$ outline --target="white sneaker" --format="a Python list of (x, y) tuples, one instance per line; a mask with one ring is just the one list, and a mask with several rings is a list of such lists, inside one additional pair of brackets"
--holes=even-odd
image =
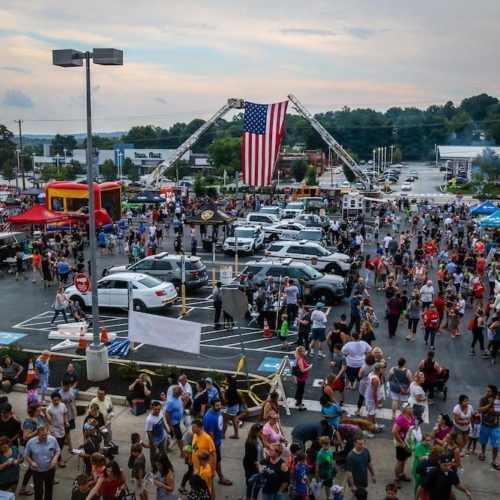
[(317, 357), (319, 359), (327, 357), (321, 352), (320, 352)]
[(314, 356), (314, 352), (312, 351), (310, 351), (309, 355), (312, 359)]

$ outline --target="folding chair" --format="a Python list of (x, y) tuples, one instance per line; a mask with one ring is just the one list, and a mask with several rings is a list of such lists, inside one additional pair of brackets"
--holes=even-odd
[(248, 310), (251, 316), (251, 319), (248, 325), (249, 326), (253, 323), (255, 322), (257, 325), (257, 321), (260, 315), (259, 311), (258, 311), (250, 304), (248, 304)]

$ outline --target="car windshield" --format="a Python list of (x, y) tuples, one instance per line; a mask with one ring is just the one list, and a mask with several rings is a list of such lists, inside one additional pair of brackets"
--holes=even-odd
[(235, 237), (244, 238), (253, 238), (254, 236), (254, 232), (253, 230), (243, 229), (236, 229), (234, 235)]
[(163, 282), (153, 277), (148, 276), (138, 280), (138, 282), (148, 288), (153, 288), (163, 284)]
[(296, 202), (298, 203), (289, 203), (286, 208), (289, 209), (302, 209), (304, 207), (302, 203)]
[(316, 241), (320, 241), (322, 237), (322, 236), (321, 232), (317, 231), (307, 231), (301, 230), (303, 231), (300, 231), (297, 239), (300, 240), (304, 239)]
[(318, 279), (322, 277), (324, 275), (314, 268), (310, 266), (306, 266), (302, 268), (302, 271), (309, 276), (310, 279)]

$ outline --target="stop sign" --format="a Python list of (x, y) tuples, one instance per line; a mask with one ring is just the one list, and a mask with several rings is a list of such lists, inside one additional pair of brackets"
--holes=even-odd
[(289, 194), (291, 192), (291, 188), (290, 187), (286, 187), (285, 186), (284, 191), (285, 194)]
[(456, 193), (456, 198), (458, 199), (462, 199), (464, 195), (462, 194), (464, 193), (458, 192), (460, 193)]
[(74, 285), (77, 289), (79, 292), (84, 293), (89, 292), (91, 287), (90, 278), (88, 275), (81, 273), (77, 273), (74, 279)]
[(135, 191), (135, 187), (136, 186), (132, 185), (131, 184), (130, 189), (133, 193)]

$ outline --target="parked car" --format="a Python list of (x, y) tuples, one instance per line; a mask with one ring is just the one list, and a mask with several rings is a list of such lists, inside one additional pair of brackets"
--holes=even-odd
[[(108, 268), (103, 271), (103, 277), (113, 274), (127, 272), (138, 273), (150, 275), (160, 280), (173, 283), (176, 288), (180, 288), (182, 284), (181, 257), (180, 255), (169, 254), (168, 252), (162, 252), (155, 255), (147, 257), (132, 265), (120, 266), (113, 266)], [(185, 256), (185, 285), (187, 290), (200, 288), (208, 283), (208, 276), (206, 270), (206, 266), (200, 257), (194, 256)]]
[[(467, 179), (463, 177), (455, 177), (455, 185), (460, 186), (465, 184), (469, 182), (468, 179)], [(448, 184), (452, 184), (452, 179), (448, 179)]]
[(265, 234), (261, 226), (253, 225), (247, 226), (235, 226), (234, 235), (229, 237), (224, 241), (223, 248), (225, 254), (236, 252), (236, 241), (237, 239), (238, 250), (237, 248), (238, 253), (248, 253), (253, 256), (257, 250), (264, 248), (264, 242)]
[(304, 225), (296, 222), (292, 221), (283, 220), (282, 222), (264, 228), (265, 236), (265, 241), (290, 240), (296, 240), (299, 234), (305, 227)]
[(179, 186), (184, 187), (191, 187), (193, 185), (192, 182), (188, 181), (180, 181), (179, 184)]
[(322, 228), (308, 227), (301, 230), (298, 234), (296, 239), (299, 241), (304, 240), (317, 243), (325, 247), (327, 246), (328, 242), (327, 238), (324, 235)]
[(414, 177), (410, 175), (411, 176), (407, 176), (405, 179), (405, 182), (412, 182), (414, 181)]
[(347, 276), (350, 268), (349, 259), (349, 255), (336, 252), (332, 252), (326, 249), (319, 243), (303, 240), (291, 242), (277, 242), (271, 243), (265, 252), (265, 256), (271, 258), (291, 258), (295, 261), (303, 261), (322, 272), (337, 274), (343, 276)]
[(248, 262), (240, 275), (239, 289), (244, 291), (244, 281), (251, 272), (255, 283), (264, 284), (267, 280), (267, 276), (272, 276), (276, 284), (285, 276), (295, 280), (303, 279), (308, 287), (306, 290), (305, 299), (307, 303), (315, 303), (319, 301), (329, 305), (339, 302), (345, 297), (346, 291), (345, 280), (340, 276), (329, 274), (323, 274), (309, 265), (303, 262), (295, 262), (292, 258), (286, 259), (265, 259), (252, 261)]
[(341, 188), (344, 189), (348, 189), (352, 186), (351, 185), (348, 181), (345, 181), (341, 183)]
[(279, 219), (281, 220), (283, 216), (283, 209), (277, 206), (264, 206), (260, 208), (259, 213), (262, 214), (269, 214), (274, 215)]
[[(100, 279), (97, 283), (99, 306), (101, 308), (128, 308), (128, 292), (129, 284), (132, 283), (133, 289), (133, 307), (134, 311), (145, 312), (156, 310), (161, 310), (173, 305), (177, 299), (178, 295), (176, 289), (172, 283), (161, 281), (156, 278), (143, 273), (127, 272), (115, 273)], [(92, 303), (92, 292), (81, 292), (73, 285), (65, 289), (64, 295), (66, 299), (70, 301), (77, 302), (81, 308), (91, 307)]]
[(284, 209), (283, 218), (288, 218), (286, 219), (294, 218), (298, 215), (299, 215), (305, 212), (304, 204), (301, 202), (292, 202), (287, 204), (286, 208)]
[(250, 225), (258, 225), (262, 227), (270, 226), (271, 225), (276, 224), (280, 221), (275, 215), (271, 214), (261, 214), (258, 212), (254, 212), (247, 215), (246, 219), (238, 219), (238, 223), (242, 223)]
[(26, 240), (26, 235), (22, 232), (0, 232), (0, 263), (1, 263), (8, 258), (13, 258), (18, 250), (21, 250), (24, 240)]

